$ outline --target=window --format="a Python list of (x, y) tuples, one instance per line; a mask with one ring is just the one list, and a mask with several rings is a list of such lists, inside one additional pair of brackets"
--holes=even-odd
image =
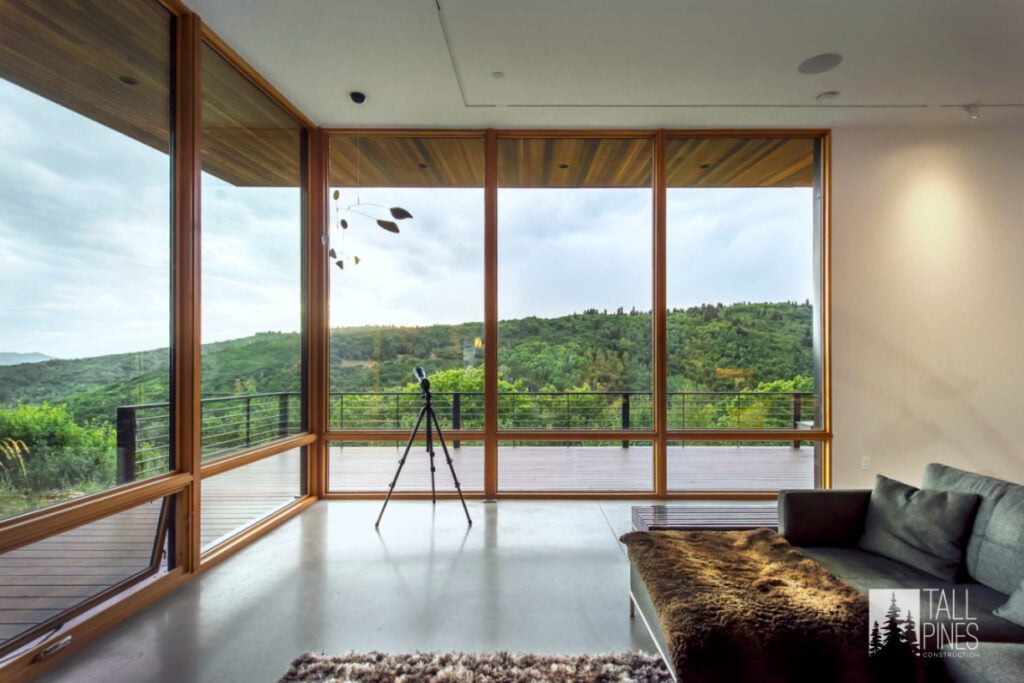
[[(376, 133), (334, 136), (331, 149), (331, 491), (383, 491), (423, 401), (410, 370), (424, 365), (430, 374), (435, 408), (457, 451), (456, 462), (488, 493), (728, 490), (761, 491), (765, 480), (736, 465), (731, 481), (702, 482), (687, 455), (743, 450), (751, 462), (768, 455), (795, 467), (789, 486), (812, 486), (824, 480), (823, 309), (822, 139), (817, 136), (623, 134), (494, 134), (495, 206), (484, 206), (480, 172), (465, 171), (469, 159), (481, 164), (479, 139), (470, 154), (460, 133), (410, 137)], [(404, 217), (417, 204), (427, 208), (427, 229), (434, 229), (433, 200), (444, 201), (446, 229), (432, 235)], [(665, 168), (655, 168), (656, 144), (666, 139)], [(480, 308), (494, 312), (485, 325), (473, 320)], [(493, 217), (481, 233), (474, 222), (481, 213)], [(665, 348), (656, 348), (655, 331), (664, 327)], [(496, 395), (484, 393), (487, 378), (496, 379)], [(496, 249), (484, 258), (484, 235)], [(665, 178), (664, 207), (656, 180)]]
[[(53, 3), (43, 15), (24, 3), (4, 3), (0, 9), (6, 37), (0, 50), (0, 167), (5, 177), (0, 186), (0, 323), (4, 331), (0, 358), (0, 519), (168, 471), (173, 466), (170, 421), (170, 261), (171, 17), (158, 3), (122, 1), (93, 7), (86, 17), (73, 3)], [(75, 35), (74, 45), (56, 36)]]
[[(483, 429), (484, 350), (483, 312), (483, 140), (478, 137), (423, 137), (364, 135), (332, 137), (330, 159), (330, 378), (329, 423), (333, 432), (402, 433), (394, 442), (364, 441), (331, 444), (330, 483), (331, 490), (380, 490), (391, 480), (398, 457), (424, 403), (412, 369), (422, 366), (430, 378), (434, 408), (460, 471), (482, 471), (483, 449), (462, 446), (448, 431)], [(439, 487), (451, 484), (439, 442), (436, 447)], [(461, 482), (466, 490), (482, 488), (481, 478), (470, 476)], [(383, 467), (387, 476), (366, 478)]]
[[(556, 138), (501, 138), (499, 145), (498, 253), (499, 428), (544, 431), (652, 429), (652, 321), (653, 141), (649, 138)], [(571, 448), (537, 442), (504, 445), (499, 451), (499, 487), (503, 490), (539, 489), (574, 490), (652, 488), (651, 444), (628, 444), (620, 439)]]
[(283, 452), (203, 479), (201, 489), (202, 505), (200, 545), (203, 551), (209, 550), (302, 496), (305, 491), (305, 449), (299, 448)]
[[(817, 186), (815, 138), (704, 136), (668, 140), (666, 266), (667, 316), (667, 425), (669, 430), (771, 431), (821, 428), (820, 346), (816, 339), (820, 315), (820, 190)], [(779, 440), (679, 443), (668, 451), (668, 489), (716, 489), (780, 488), (764, 473), (786, 469), (794, 476), (783, 487), (813, 486), (815, 443)], [(702, 476), (717, 473), (709, 483)]]
[(303, 135), (300, 125), (211, 47), (204, 44), (202, 58), (202, 330), (203, 352), (202, 383), (203, 460), (265, 444), (303, 431), (301, 314), (302, 306), (301, 266), (303, 233), (302, 170)]

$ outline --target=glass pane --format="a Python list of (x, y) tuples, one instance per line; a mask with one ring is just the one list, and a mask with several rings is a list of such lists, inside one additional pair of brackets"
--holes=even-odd
[(332, 429), (412, 429), (403, 422), (411, 412), (414, 421), (421, 397), (411, 371), (421, 365), (429, 374), (443, 428), (482, 422), (483, 360), (483, 140), (473, 138), (383, 137), (334, 137), (331, 142), (330, 315), (330, 425)]
[(201, 549), (205, 551), (228, 539), (304, 495), (305, 449), (299, 447), (202, 480), (201, 495)]
[(499, 419), (501, 428), (530, 429), (568, 429), (650, 428), (651, 416), (652, 174), (652, 142), (648, 139), (585, 139), (502, 139), (499, 144)]
[(0, 587), (0, 653), (15, 649), (53, 627), (53, 620), (67, 617), (70, 610), (84, 608), (115, 586), (130, 579), (166, 571), (166, 536), (161, 526), (161, 516), (168, 501), (158, 499), (0, 555), (0, 574), (4, 578)]
[(628, 491), (649, 492), (653, 490), (653, 450), (651, 442), (636, 441), (608, 442), (574, 442), (556, 443), (539, 442), (503, 442), (499, 444), (498, 462), (499, 490), (504, 492), (521, 491)]
[(202, 337), (203, 459), (262, 444), (302, 431), (301, 281), (302, 205), (302, 129), (290, 115), (270, 100), (213, 49), (204, 45), (202, 57)]
[[(330, 447), (329, 462), (329, 491), (335, 492), (373, 491), (386, 492), (391, 482), (396, 481), (394, 492), (431, 492), (431, 460), (423, 438), (412, 444), (402, 470), (398, 474), (398, 466), (408, 443), (407, 439), (401, 442), (349, 443), (333, 442)], [(461, 442), (444, 436), (452, 464), (449, 469), (442, 445), (434, 434), (434, 491), (450, 493), (456, 492), (452, 468), (463, 492), (483, 491), (483, 442)]]
[(821, 445), (816, 442), (765, 442), (734, 441), (730, 442), (669, 442), (667, 458), (668, 491), (714, 491), (737, 490), (774, 491), (785, 489), (814, 488), (818, 476)]
[(815, 218), (813, 141), (809, 139), (767, 138), (682, 138), (669, 142), (667, 206), (667, 294), (668, 428), (673, 429), (793, 429), (818, 425), (821, 385), (815, 365), (817, 338), (815, 331), (819, 278), (815, 255), (818, 225)]
[(33, 3), (0, 3), (0, 23), (5, 27), (0, 53), (0, 151), (0, 269), (3, 279), (0, 304), (0, 519), (170, 470), (169, 418), (170, 262), (171, 17), (158, 3), (110, 0), (83, 12), (78, 3), (48, 3), (44, 12)]

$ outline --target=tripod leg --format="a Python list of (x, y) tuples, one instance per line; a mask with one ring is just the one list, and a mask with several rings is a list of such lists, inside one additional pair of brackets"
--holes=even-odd
[(426, 423), (426, 449), (429, 456), (429, 460), (431, 480), (432, 504), (436, 506), (436, 497), (435, 474), (436, 470), (435, 463), (435, 456), (433, 444), (431, 420), (429, 416), (433, 414), (432, 405), (428, 402), (426, 408), (428, 415)]
[[(389, 489), (378, 517), (375, 523), (375, 528), (379, 527), (379, 525), (387, 505), (390, 499), (399, 476), (405, 463), (416, 435), (424, 418), (427, 414), (427, 409), (425, 405), (420, 411), (415, 427), (410, 436), (403, 454), (400, 460), (394, 477), (389, 485)], [(428, 430), (429, 428), (429, 419), (428, 421)]]
[(435, 413), (431, 407), (428, 414), (428, 430), (431, 419), (436, 427), (438, 436), (450, 470), (453, 478), (453, 482), (466, 515), (468, 524), (471, 526), (472, 522), (466, 503), (461, 490), (461, 486), (456, 474), (451, 456), (448, 450), (439, 424)]

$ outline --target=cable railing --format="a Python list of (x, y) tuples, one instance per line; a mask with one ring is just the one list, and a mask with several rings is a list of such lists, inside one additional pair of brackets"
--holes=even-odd
[[(649, 392), (617, 392), (569, 391), (565, 392), (503, 392), (498, 395), (499, 427), (507, 429), (611, 429), (650, 428), (652, 424), (653, 393)], [(796, 429), (813, 422), (817, 403), (813, 392), (668, 392), (668, 429)], [(331, 392), (330, 397), (330, 427), (334, 430), (406, 429), (423, 402), (418, 392)], [(451, 429), (482, 429), (484, 417), (483, 392), (432, 392), (433, 404), (443, 427)]]
[[(300, 392), (278, 392), (207, 398), (201, 400), (202, 459), (206, 460), (236, 451), (265, 444), (300, 431), (302, 414), (301, 396)], [(169, 402), (122, 406), (117, 409), (117, 483), (123, 483), (170, 471), (173, 466), (173, 455), (171, 449)]]
[[(651, 392), (564, 391), (560, 392), (501, 392), (498, 397), (498, 420), (500, 429), (535, 430), (612, 430), (651, 429), (654, 397)], [(671, 430), (744, 430), (797, 429), (815, 424), (817, 398), (813, 392), (741, 392), (669, 392), (667, 396), (667, 428)], [(297, 432), (301, 429), (301, 401), (299, 392), (278, 392), (202, 399), (202, 456), (204, 460), (270, 442)], [(169, 403), (120, 406), (117, 412), (117, 471), (119, 484), (170, 470), (172, 466)], [(400, 392), (333, 392), (329, 393), (330, 430), (411, 430), (423, 401), (419, 391)], [(484, 392), (432, 392), (434, 409), (444, 430), (478, 430), (484, 427)], [(629, 440), (622, 440), (622, 447), (629, 447)]]

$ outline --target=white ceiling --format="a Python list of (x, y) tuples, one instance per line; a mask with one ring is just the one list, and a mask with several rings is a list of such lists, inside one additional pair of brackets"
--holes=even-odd
[[(320, 126), (449, 127), (651, 127), (825, 127), (895, 125), (1024, 125), (1024, 0), (185, 0), (189, 7), (295, 105)], [(826, 51), (844, 55), (841, 65), (825, 74), (803, 75), (796, 69), (803, 60)], [(820, 105), (814, 97), (832, 89), (842, 93), (832, 104)], [(347, 96), (351, 90), (365, 91), (368, 100), (357, 109)], [(981, 118), (971, 123), (962, 106), (977, 102)]]

